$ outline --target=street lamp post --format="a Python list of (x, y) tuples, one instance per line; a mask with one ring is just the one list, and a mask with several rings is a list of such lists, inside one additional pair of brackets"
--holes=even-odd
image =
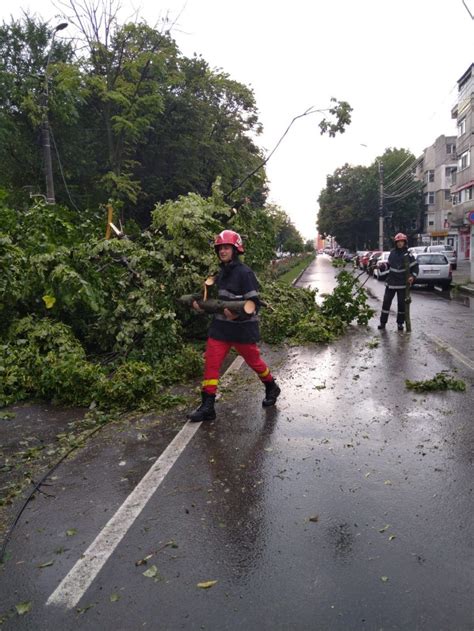
[(48, 81), (49, 77), (48, 72), (51, 55), (54, 43), (54, 39), (57, 32), (66, 28), (69, 24), (64, 22), (57, 25), (53, 31), (50, 47), (45, 68), (44, 91), (44, 101), (42, 127), (42, 142), (44, 161), (46, 188), (46, 200), (48, 204), (55, 204), (55, 199), (54, 182), (53, 177), (51, 151), (49, 118), (48, 116), (49, 110), (49, 90)]

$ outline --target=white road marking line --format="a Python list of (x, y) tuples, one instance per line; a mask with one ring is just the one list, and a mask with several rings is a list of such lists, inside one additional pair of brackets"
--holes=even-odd
[[(89, 587), (147, 503), (161, 484), (165, 477), (200, 427), (201, 422), (193, 423), (188, 421), (156, 461), (81, 557), (76, 563), (47, 600), (46, 605), (61, 605), (71, 608), (76, 606)], [(223, 376), (223, 380), (228, 380), (231, 374), (237, 371), (243, 363), (243, 359), (239, 355), (229, 367)]]
[(459, 361), (472, 370), (474, 370), (474, 362), (473, 362), (459, 351), (440, 338), (436, 336), (431, 334), (425, 333), (426, 337), (432, 341), (438, 346), (450, 354)]

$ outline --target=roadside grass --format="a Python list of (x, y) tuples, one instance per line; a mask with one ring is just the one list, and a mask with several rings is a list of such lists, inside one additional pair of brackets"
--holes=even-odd
[(288, 271), (278, 277), (278, 282), (282, 282), (287, 284), (291, 284), (311, 263), (315, 259), (312, 255), (311, 257), (305, 258), (300, 261), (293, 267)]

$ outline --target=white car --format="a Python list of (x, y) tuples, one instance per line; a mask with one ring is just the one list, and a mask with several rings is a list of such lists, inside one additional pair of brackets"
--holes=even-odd
[[(384, 276), (380, 276), (380, 272), (386, 271), (387, 267), (387, 262), (391, 251), (383, 251), (378, 258), (376, 263), (373, 269), (373, 277), (380, 281), (384, 279)], [(386, 274), (385, 277), (386, 279)]]
[(414, 255), (425, 252), (427, 246), (414, 246), (409, 248), (409, 252)]
[(431, 253), (425, 252), (426, 253), (417, 254), (416, 257), (419, 267), (419, 272), (414, 283), (418, 285), (424, 284), (433, 287), (437, 285), (447, 289), (450, 287), (452, 280), (452, 273), (451, 266), (445, 254), (436, 252)]
[(457, 266), (457, 253), (452, 245), (432, 245), (426, 247), (425, 252), (436, 253), (441, 253), (445, 255), (452, 266), (452, 270), (456, 270)]

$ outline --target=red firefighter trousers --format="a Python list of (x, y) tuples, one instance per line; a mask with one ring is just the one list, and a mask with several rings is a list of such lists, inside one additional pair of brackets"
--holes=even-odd
[(262, 382), (271, 382), (273, 378), (268, 367), (261, 357), (257, 344), (228, 342), (212, 338), (208, 338), (206, 346), (204, 375), (202, 383), (202, 391), (212, 395), (216, 393), (219, 380), (219, 374), (221, 366), (225, 358), (232, 347), (241, 355), (247, 364), (255, 371)]

